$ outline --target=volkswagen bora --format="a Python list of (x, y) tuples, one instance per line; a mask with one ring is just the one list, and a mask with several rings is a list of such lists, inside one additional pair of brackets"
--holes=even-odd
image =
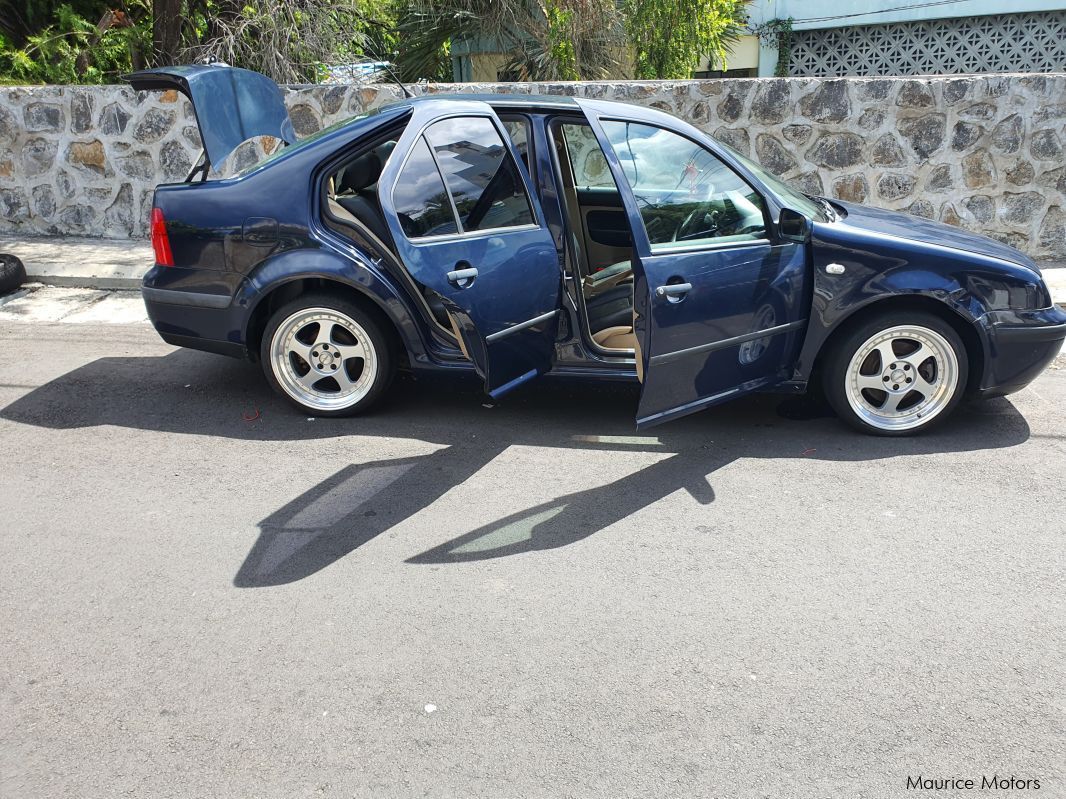
[[(817, 384), (842, 419), (867, 432), (885, 435), (913, 434), (945, 419), (966, 395), (990, 397), (1020, 390), (1050, 364), (1066, 337), (1066, 313), (1054, 306), (1036, 264), (1018, 250), (987, 238), (917, 217), (801, 194), (704, 132), (660, 110), (568, 97), (439, 95), (403, 100), (297, 141), (278, 86), (258, 73), (221, 66), (186, 66), (146, 70), (128, 77), (137, 90), (179, 90), (192, 101), (205, 151), (185, 183), (157, 187), (150, 221), (156, 263), (143, 280), (143, 294), (154, 328), (169, 343), (257, 360), (273, 388), (307, 413), (324, 416), (359, 413), (383, 397), (395, 370), (476, 372), (494, 398), (544, 374), (641, 382), (637, 426), (658, 424), (755, 391), (799, 392)], [(207, 180), (208, 173), (246, 139), (272, 135), (284, 143), (272, 156), (231, 179)]]

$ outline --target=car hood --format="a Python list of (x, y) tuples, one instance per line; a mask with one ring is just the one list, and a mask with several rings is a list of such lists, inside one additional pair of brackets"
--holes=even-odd
[(942, 223), (904, 213), (834, 200), (833, 204), (843, 208), (846, 213), (830, 228), (838, 225), (858, 229), (862, 231), (964, 252), (974, 253), (1019, 265), (1039, 273), (1039, 269), (1033, 260), (1015, 248), (991, 238)]
[(291, 145), (296, 139), (280, 88), (269, 78), (257, 72), (220, 65), (191, 65), (154, 68), (123, 76), (135, 90), (177, 90), (189, 98), (192, 103), (204, 148), (210, 165), (217, 166), (244, 141), (261, 136), (273, 136)]

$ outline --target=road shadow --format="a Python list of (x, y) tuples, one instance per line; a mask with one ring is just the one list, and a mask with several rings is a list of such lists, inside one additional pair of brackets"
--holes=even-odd
[(373, 455), (375, 439), (416, 439), (440, 446), (428, 455), (351, 464), (264, 517), (258, 538), (233, 578), (237, 587), (260, 587), (290, 583), (312, 575), (409, 518), (426, 511), (446, 493), (470, 480), (508, 448), (515, 445), (587, 451), (646, 452), (664, 456), (648, 467), (613, 482), (569, 493), (467, 531), (461, 519), (439, 518), (440, 543), (407, 559), (410, 564), (456, 564), (552, 549), (575, 543), (682, 489), (703, 505), (714, 501), (713, 473), (739, 458), (806, 458), (859, 463), (913, 455), (1000, 449), (1023, 443), (1031, 436), (1027, 422), (1006, 398), (965, 404), (948, 423), (929, 434), (913, 438), (876, 438), (850, 431), (818, 405), (772, 395), (753, 395), (637, 435), (633, 422), (640, 388), (632, 384), (542, 379), (495, 403), (486, 399), (474, 378), (399, 378), (376, 413), (351, 419), (316, 419), (312, 422), (271, 393), (255, 366), (189, 351), (177, 351), (159, 358), (101, 358), (32, 391), (0, 411), (0, 419), (59, 429), (112, 425), (168, 433), (269, 440), (296, 440), (354, 436)]

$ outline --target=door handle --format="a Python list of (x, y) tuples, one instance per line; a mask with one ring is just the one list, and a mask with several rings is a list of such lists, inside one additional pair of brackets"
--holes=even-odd
[(671, 284), (660, 286), (656, 289), (657, 296), (678, 297), (686, 294), (693, 289), (691, 283), (679, 283), (677, 284)]
[(446, 275), (447, 281), (458, 288), (465, 288), (471, 285), (474, 280), (478, 275), (478, 268), (467, 267), (449, 271)]

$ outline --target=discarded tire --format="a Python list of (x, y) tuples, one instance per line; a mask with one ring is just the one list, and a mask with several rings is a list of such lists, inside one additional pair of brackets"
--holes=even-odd
[(19, 288), (26, 280), (26, 269), (20, 259), (13, 255), (5, 254), (0, 254), (0, 294), (5, 294)]

